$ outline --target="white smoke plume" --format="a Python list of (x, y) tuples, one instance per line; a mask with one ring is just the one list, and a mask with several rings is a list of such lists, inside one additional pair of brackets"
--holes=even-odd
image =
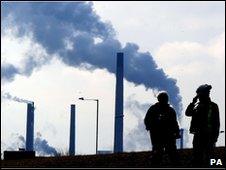
[(24, 103), (28, 103), (26, 104), (31, 103), (33, 102), (31, 101), (17, 97), (18, 96), (12, 96), (10, 93), (6, 92), (2, 92), (2, 98), (5, 99), (11, 100), (17, 102)]
[[(34, 140), (34, 149), (36, 152), (36, 156), (55, 156), (57, 155), (57, 151), (54, 147), (49, 145), (48, 141), (42, 137), (41, 133), (38, 132)], [(20, 148), (25, 148), (26, 142), (25, 137), (16, 133), (15, 134), (11, 134), (11, 142), (6, 144), (4, 143), (2, 144), (6, 145), (2, 148), (1, 147), (1, 152), (3, 152), (5, 150), (12, 151), (16, 151)]]
[(131, 114), (136, 117), (137, 124), (133, 129), (129, 131), (129, 133), (125, 135), (125, 150), (128, 151), (138, 151), (151, 150), (151, 143), (149, 135), (150, 134), (146, 131), (144, 123), (144, 118), (148, 109), (151, 105), (152, 104), (144, 103), (140, 103), (131, 96), (129, 96), (126, 101), (125, 106), (129, 113), (127, 114)]

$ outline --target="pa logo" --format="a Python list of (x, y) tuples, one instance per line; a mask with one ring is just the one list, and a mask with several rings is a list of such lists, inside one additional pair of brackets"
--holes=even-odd
[(210, 159), (210, 164), (211, 166), (216, 165), (217, 165), (220, 166), (218, 165), (222, 166), (223, 165), (221, 159)]

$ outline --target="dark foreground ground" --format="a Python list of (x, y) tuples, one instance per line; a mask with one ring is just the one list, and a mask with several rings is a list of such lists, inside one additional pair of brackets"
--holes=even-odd
[[(49, 168), (55, 167), (62, 168), (101, 168), (150, 168), (155, 167), (150, 160), (151, 156), (152, 156), (152, 152), (131, 152), (129, 153), (112, 154), (104, 155), (89, 155), (73, 156), (51, 157), (37, 157), (33, 159), (21, 160), (1, 160), (1, 167), (4, 168), (14, 167), (25, 168), (31, 167), (36, 168), (46, 167)], [(160, 167), (181, 167), (188, 168), (192, 167), (191, 163), (192, 153), (192, 149), (184, 149), (182, 150), (178, 150), (179, 155), (178, 159), (181, 163), (175, 166), (170, 165), (167, 154), (164, 156), (163, 163)], [(218, 167), (219, 168), (225, 168), (225, 147), (218, 147), (215, 151), (215, 159), (221, 159), (223, 166), (217, 165), (219, 166), (209, 166), (214, 168)]]

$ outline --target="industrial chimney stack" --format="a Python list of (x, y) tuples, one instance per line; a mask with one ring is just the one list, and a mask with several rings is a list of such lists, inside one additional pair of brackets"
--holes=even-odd
[(115, 123), (114, 140), (114, 151), (115, 153), (119, 152), (123, 152), (123, 57), (123, 53), (117, 53), (117, 62), (116, 79), (116, 88), (115, 105)]
[(27, 106), (27, 122), (26, 137), (26, 151), (33, 151), (34, 134), (34, 102), (30, 102), (32, 103), (28, 103)]
[(75, 105), (72, 104), (71, 107), (71, 113), (70, 128), (70, 134), (69, 149), (69, 154), (71, 155), (75, 155)]
[(180, 148), (183, 149), (183, 145), (184, 135), (184, 129), (182, 129), (184, 128), (180, 129), (180, 137), (181, 135), (180, 144)]

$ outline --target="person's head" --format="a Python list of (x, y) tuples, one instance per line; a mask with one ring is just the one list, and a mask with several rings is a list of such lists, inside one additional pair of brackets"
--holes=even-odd
[(160, 104), (168, 104), (169, 98), (168, 94), (166, 93), (168, 92), (163, 91), (159, 93), (157, 97), (158, 100)]
[(209, 100), (210, 91), (212, 88), (212, 86), (207, 84), (203, 84), (205, 85), (201, 85), (197, 88), (196, 92), (200, 101), (205, 101)]

